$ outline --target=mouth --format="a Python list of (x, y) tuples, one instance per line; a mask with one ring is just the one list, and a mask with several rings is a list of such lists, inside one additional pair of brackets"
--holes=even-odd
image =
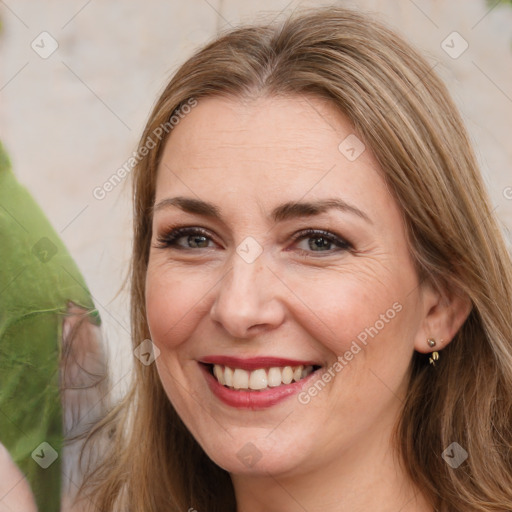
[(321, 370), (322, 366), (313, 361), (301, 361), (268, 357), (245, 359), (226, 356), (213, 356), (204, 358), (198, 362), (212, 393), (225, 404), (232, 407), (250, 409), (254, 410), (268, 408), (297, 393)]
[(264, 368), (258, 368), (251, 371), (241, 368), (234, 368), (226, 365), (214, 364), (205, 364), (208, 371), (217, 381), (221, 385), (232, 390), (253, 391), (262, 392), (274, 388), (282, 387), (290, 384), (293, 382), (299, 382), (307, 377), (312, 373), (320, 368), (318, 365), (276, 366)]

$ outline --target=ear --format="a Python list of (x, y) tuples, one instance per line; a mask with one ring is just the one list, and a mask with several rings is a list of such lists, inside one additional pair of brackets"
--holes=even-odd
[[(429, 283), (422, 283), (421, 299), (422, 318), (421, 323), (417, 332), (414, 345), (416, 350), (422, 353), (426, 353), (445, 348), (452, 340), (469, 315), (473, 306), (469, 297), (460, 290), (454, 287), (441, 287), (437, 288), (433, 285)], [(427, 342), (428, 338), (433, 338), (436, 342), (435, 348), (430, 347)]]

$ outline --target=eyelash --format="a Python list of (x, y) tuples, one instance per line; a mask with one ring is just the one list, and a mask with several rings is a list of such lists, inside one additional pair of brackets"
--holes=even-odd
[[(177, 250), (194, 251), (202, 248), (192, 248), (182, 247), (177, 245), (177, 240), (187, 235), (200, 235), (212, 240), (209, 232), (201, 228), (193, 227), (179, 227), (170, 230), (166, 233), (157, 237), (158, 245), (153, 246), (159, 249), (172, 248)], [(297, 233), (292, 236), (293, 241), (297, 242), (303, 239), (312, 238), (322, 238), (339, 247), (339, 251), (318, 251), (320, 253), (326, 253), (328, 255), (340, 252), (349, 251), (353, 249), (353, 245), (349, 242), (335, 234), (326, 231), (315, 229), (306, 229)], [(306, 253), (306, 257), (311, 257), (310, 255), (316, 251), (306, 251), (299, 249), (300, 253)]]

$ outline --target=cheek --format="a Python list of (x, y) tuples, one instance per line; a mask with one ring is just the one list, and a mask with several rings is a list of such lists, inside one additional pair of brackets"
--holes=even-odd
[(163, 265), (149, 264), (146, 280), (146, 307), (148, 323), (153, 342), (161, 348), (174, 348), (186, 340), (191, 334), (197, 323), (197, 319), (201, 309), (201, 300), (206, 297), (208, 291), (211, 287), (205, 279), (199, 277), (197, 272), (194, 273), (176, 269), (167, 268)]
[(401, 319), (403, 309), (398, 288), (389, 277), (385, 280), (371, 272), (359, 269), (337, 269), (329, 270), (323, 269), (314, 276), (305, 276), (301, 273), (288, 274), (287, 282), (294, 293), (303, 305), (302, 310), (294, 316), (303, 322), (303, 326), (319, 341), (333, 352), (339, 355), (349, 349), (353, 341), (359, 339), (362, 348), (365, 340), (375, 336), (376, 331), (390, 331), (392, 324), (397, 324)]

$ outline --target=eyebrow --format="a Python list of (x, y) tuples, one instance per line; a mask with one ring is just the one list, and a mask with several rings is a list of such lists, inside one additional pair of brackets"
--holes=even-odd
[[(366, 213), (354, 206), (339, 198), (326, 198), (326, 199), (304, 202), (296, 202), (292, 201), (284, 203), (274, 208), (269, 217), (275, 222), (280, 222), (294, 218), (314, 216), (325, 212), (331, 209), (335, 209), (356, 215), (373, 225), (373, 222)], [(173, 206), (177, 207), (186, 212), (216, 219), (223, 220), (221, 212), (219, 208), (213, 204), (199, 199), (180, 196), (167, 198), (160, 201), (152, 207), (153, 213)]]

